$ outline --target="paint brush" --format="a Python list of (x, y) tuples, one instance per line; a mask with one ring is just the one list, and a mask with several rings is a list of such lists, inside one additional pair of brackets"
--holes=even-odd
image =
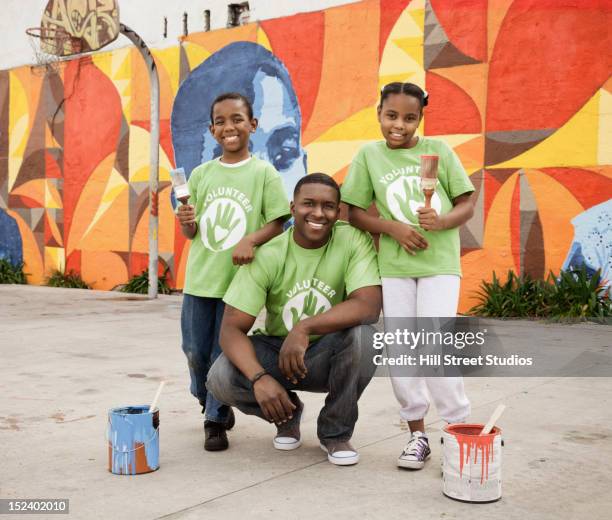
[(504, 404), (499, 404), (480, 433), (480, 435), (485, 435), (489, 434), (503, 413), (506, 407)]
[(158, 388), (154, 398), (149, 408), (149, 413), (151, 413), (156, 407), (160, 397), (161, 393), (166, 382), (165, 381), (161, 381)]
[(421, 180), (421, 188), (425, 196), (425, 208), (431, 208), (431, 200), (435, 191), (438, 173), (438, 163), (439, 157), (436, 155), (421, 155), (421, 164), (420, 168)]
[(184, 168), (181, 167), (170, 171), (170, 174), (173, 188), (176, 199), (180, 201), (182, 204), (186, 204), (190, 197), (190, 195)]

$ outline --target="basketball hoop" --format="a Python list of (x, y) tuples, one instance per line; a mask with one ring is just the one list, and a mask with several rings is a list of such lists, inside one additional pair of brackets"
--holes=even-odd
[(59, 27), (43, 27), (39, 26), (26, 29), (26, 33), (28, 37), (35, 56), (36, 65), (33, 69), (34, 72), (38, 71), (42, 74), (49, 73), (55, 73), (59, 70), (61, 59), (64, 56), (80, 53), (82, 46), (82, 42), (80, 38), (72, 36), (65, 30)]

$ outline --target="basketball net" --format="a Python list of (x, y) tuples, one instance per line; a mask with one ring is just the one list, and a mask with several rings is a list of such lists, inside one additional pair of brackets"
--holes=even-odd
[(33, 73), (38, 75), (53, 74), (57, 74), (61, 66), (61, 60), (63, 56), (78, 53), (81, 49), (81, 42), (80, 38), (73, 37), (63, 29), (59, 28), (43, 27), (35, 27), (25, 30), (34, 54), (35, 64), (32, 69)]

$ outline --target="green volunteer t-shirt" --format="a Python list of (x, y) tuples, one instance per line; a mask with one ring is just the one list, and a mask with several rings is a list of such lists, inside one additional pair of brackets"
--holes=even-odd
[(265, 305), (267, 313), (264, 334), (272, 336), (285, 337), (297, 322), (305, 318), (322, 313), (345, 300), (350, 293), (362, 287), (380, 285), (375, 250), (370, 236), (344, 222), (337, 222), (326, 245), (316, 249), (304, 249), (294, 241), (292, 227), (259, 248), (252, 264), (242, 266), (233, 280), (224, 298), (225, 303), (255, 317)]
[(232, 250), (244, 236), (255, 231), (275, 219), (289, 215), (289, 206), (280, 175), (272, 165), (255, 157), (251, 158), (236, 165), (227, 165), (216, 159), (200, 165), (193, 170), (188, 182), (190, 194), (189, 204), (194, 205), (198, 227), (191, 244), (187, 263), (184, 293), (204, 297), (223, 297), (238, 268), (232, 264)]
[(408, 254), (397, 241), (385, 234), (381, 234), (379, 248), (379, 268), (382, 277), (421, 277), (442, 274), (452, 274), (461, 275), (459, 228), (437, 231), (425, 231), (419, 226), (417, 209), (424, 206), (425, 198), (420, 186), (420, 155), (439, 155), (438, 181), (431, 205), (440, 215), (448, 212), (453, 208), (452, 200), (460, 195), (474, 191), (474, 187), (455, 153), (442, 141), (421, 137), (415, 147), (408, 149), (391, 149), (382, 141), (367, 144), (361, 148), (354, 159), (341, 189), (342, 201), (366, 210), (374, 200), (379, 213), (383, 219), (396, 220), (414, 226), (426, 239), (429, 245), (427, 249), (418, 251), (414, 256)]

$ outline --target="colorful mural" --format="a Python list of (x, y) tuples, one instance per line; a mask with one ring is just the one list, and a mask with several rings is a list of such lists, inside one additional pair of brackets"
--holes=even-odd
[[(610, 214), (612, 187), (612, 89), (609, 34), (612, 9), (607, 1), (517, 0), (367, 0), (322, 11), (255, 23), (232, 29), (191, 34), (176, 46), (154, 52), (161, 80), (160, 214), (159, 248), (161, 262), (169, 266), (174, 284), (181, 288), (188, 247), (177, 228), (170, 198), (169, 170), (178, 162), (190, 164), (215, 152), (206, 142), (207, 82), (215, 59), (226, 67), (214, 83), (246, 85), (261, 94), (255, 109), (270, 115), (270, 124), (254, 142), (254, 150), (288, 171), (287, 188), (306, 171), (327, 171), (341, 182), (356, 151), (365, 142), (380, 138), (375, 109), (380, 87), (390, 81), (411, 81), (424, 85), (431, 95), (421, 132), (446, 140), (457, 152), (478, 190), (476, 216), (462, 231), (464, 275), (461, 308), (466, 310), (482, 277), (509, 269), (539, 277), (574, 261), (580, 256), (601, 255), (596, 264), (610, 271), (610, 246), (597, 249), (592, 229), (600, 230), (597, 240), (609, 240), (609, 224), (598, 222)], [(46, 274), (56, 268), (75, 269), (95, 288), (110, 289), (147, 266), (148, 130), (149, 97), (146, 67), (135, 49), (122, 49), (68, 61), (57, 74), (43, 74), (27, 66), (0, 73), (0, 255), (24, 258), (30, 283), (42, 283)], [(180, 121), (171, 115), (175, 112), (193, 110), (195, 128), (181, 134)], [(249, 73), (239, 54), (251, 51), (268, 64)], [(284, 134), (277, 134), (279, 120), (292, 121)], [(203, 88), (201, 96), (188, 91)]]

